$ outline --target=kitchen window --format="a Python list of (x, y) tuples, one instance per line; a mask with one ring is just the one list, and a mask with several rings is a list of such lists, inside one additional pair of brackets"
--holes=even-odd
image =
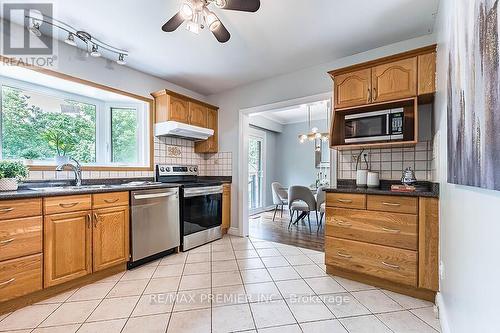
[[(130, 102), (107, 100), (88, 97), (4, 77), (0, 77), (1, 89), (1, 142), (0, 149), (1, 159), (24, 160), (30, 165), (54, 165), (56, 155), (76, 158), (83, 166), (126, 167), (149, 167), (149, 120), (148, 103), (140, 101)], [(101, 93), (100, 97), (107, 95)]]

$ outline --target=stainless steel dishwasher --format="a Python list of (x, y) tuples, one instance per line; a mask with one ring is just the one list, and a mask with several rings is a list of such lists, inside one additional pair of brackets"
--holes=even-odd
[(179, 188), (165, 188), (159, 189), (132, 191), (131, 196), (131, 260), (128, 264), (129, 268), (134, 267), (146, 262), (160, 257), (175, 249), (180, 246), (180, 211)]

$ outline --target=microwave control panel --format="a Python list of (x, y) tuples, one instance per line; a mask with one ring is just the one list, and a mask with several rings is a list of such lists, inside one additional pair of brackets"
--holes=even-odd
[(390, 134), (392, 135), (396, 135), (403, 134), (403, 127), (404, 113), (402, 112), (399, 112), (395, 113), (391, 113), (390, 118), (390, 125), (391, 123)]

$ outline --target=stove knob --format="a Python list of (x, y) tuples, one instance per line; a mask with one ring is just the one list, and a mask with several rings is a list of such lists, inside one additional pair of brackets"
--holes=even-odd
[(166, 172), (170, 172), (170, 167), (167, 167), (165, 168)]
[(193, 171), (196, 172), (197, 172), (197, 167), (194, 167)]
[(163, 172), (165, 171), (165, 168), (164, 167), (160, 167), (160, 171)]
[(190, 167), (189, 170), (191, 172), (193, 172), (193, 167)]

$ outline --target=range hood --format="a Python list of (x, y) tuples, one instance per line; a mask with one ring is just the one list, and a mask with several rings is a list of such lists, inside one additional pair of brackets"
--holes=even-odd
[(156, 137), (160, 137), (165, 136), (182, 138), (190, 140), (199, 141), (205, 140), (214, 135), (214, 130), (206, 128), (190, 125), (174, 121), (165, 121), (167, 122), (156, 123), (154, 129), (154, 133)]

